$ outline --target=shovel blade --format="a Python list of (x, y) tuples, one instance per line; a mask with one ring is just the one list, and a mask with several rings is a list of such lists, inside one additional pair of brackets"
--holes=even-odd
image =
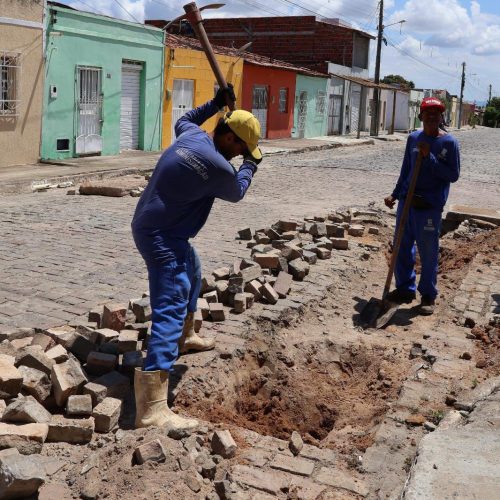
[(388, 301), (384, 301), (384, 303), (379, 316), (376, 320), (374, 324), (375, 328), (379, 329), (385, 326), (392, 318), (399, 308), (399, 305), (400, 304)]
[(362, 328), (369, 328), (373, 326), (380, 315), (382, 310), (382, 300), (372, 297), (367, 303), (364, 307), (360, 313), (360, 321)]

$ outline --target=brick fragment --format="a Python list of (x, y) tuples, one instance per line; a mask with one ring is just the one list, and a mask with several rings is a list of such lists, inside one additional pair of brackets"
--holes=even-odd
[(48, 423), (49, 428), (47, 438), (47, 442), (64, 442), (76, 444), (84, 444), (90, 442), (94, 431), (95, 426), (93, 417), (91, 417), (80, 419), (73, 419), (67, 418), (61, 415), (53, 415), (49, 425)]
[(347, 250), (349, 247), (349, 242), (347, 239), (343, 238), (331, 238), (332, 245), (334, 249), (341, 250)]
[(62, 345), (58, 344), (46, 351), (46, 355), (51, 359), (53, 359), (55, 363), (61, 363), (67, 360), (68, 358), (68, 353), (67, 351)]
[(271, 285), (271, 284), (267, 283), (263, 285), (262, 290), (262, 295), (265, 300), (271, 304), (274, 304), (278, 302), (279, 296), (278, 294)]
[(118, 399), (110, 397), (107, 397), (95, 407), (92, 414), (95, 420), (95, 430), (98, 432), (106, 433), (111, 431), (118, 423), (122, 405), (122, 401)]
[(127, 310), (128, 309), (127, 305), (121, 304), (112, 303), (104, 305), (102, 319), (100, 327), (103, 328), (109, 328), (118, 331), (122, 330), (125, 326)]
[(275, 283), (273, 287), (276, 292), (280, 298), (285, 298), (288, 294), (290, 290), (292, 283), (293, 279), (292, 275), (284, 272), (280, 272)]
[(69, 396), (66, 407), (66, 414), (68, 417), (81, 416), (91, 416), (92, 412), (92, 399), (90, 395), (86, 394), (87, 395), (75, 395)]
[(62, 364), (53, 364), (51, 378), (53, 386), (56, 404), (61, 407), (65, 406), (67, 400), (70, 395), (76, 394), (87, 381), (87, 379), (78, 363), (72, 359), (70, 359)]
[(14, 366), (15, 365), (4, 358), (0, 357), (0, 398), (8, 398), (16, 396), (21, 390), (23, 382), (23, 376), (19, 369)]
[(87, 359), (87, 363), (85, 367), (87, 373), (94, 375), (101, 375), (108, 372), (112, 371), (116, 368), (118, 359), (116, 355), (93, 351), (89, 355)]
[(22, 455), (28, 455), (40, 453), (48, 434), (48, 424), (44, 423), (33, 423), (21, 425), (4, 423), (0, 423), (0, 449), (11, 448), (16, 448)]
[(4, 499), (21, 498), (30, 498), (36, 495), (39, 489), (46, 479), (46, 474), (44, 468), (40, 466), (39, 461), (33, 458), (18, 454), (10, 454), (0, 458), (0, 498)]
[(223, 305), (220, 303), (210, 303), (210, 316), (213, 322), (214, 321), (224, 321), (225, 319), (225, 313)]
[(146, 443), (138, 447), (134, 451), (134, 457), (137, 464), (141, 465), (146, 462), (151, 461), (158, 462), (162, 462), (166, 460), (166, 455), (165, 451), (161, 443), (158, 439), (153, 441)]
[(212, 436), (211, 445), (212, 453), (222, 456), (224, 458), (231, 458), (236, 454), (237, 446), (231, 434), (228, 430), (216, 430)]
[(118, 348), (120, 355), (126, 352), (133, 351), (137, 350), (138, 344), (138, 337), (139, 335), (137, 331), (133, 330), (121, 330), (118, 339)]
[(20, 366), (19, 371), (23, 378), (22, 389), (35, 398), (38, 402), (44, 403), (51, 393), (52, 385), (50, 378), (47, 374), (39, 370), (30, 367)]
[(51, 415), (33, 396), (28, 396), (24, 397), (21, 397), (10, 403), (6, 408), (3, 414), (2, 420), (6, 422), (19, 423), (47, 423), (51, 420)]

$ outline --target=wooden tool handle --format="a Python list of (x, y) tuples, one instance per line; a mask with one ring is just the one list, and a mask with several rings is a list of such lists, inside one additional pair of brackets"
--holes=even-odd
[[(186, 17), (193, 29), (203, 48), (210, 65), (220, 88), (226, 88), (227, 84), (226, 80), (220, 68), (205, 30), (203, 26), (201, 14), (195, 2), (193, 2), (183, 6), (186, 13)], [(234, 110), (236, 108), (234, 102), (227, 96), (226, 101), (227, 105), (230, 110)]]
[(415, 165), (410, 182), (409, 188), (407, 194), (399, 221), (392, 253), (389, 269), (382, 296), (382, 301), (384, 300), (389, 291), (396, 263), (400, 248), (405, 225), (408, 218), (409, 211), (413, 197), (418, 176), (420, 171), (422, 160), (422, 156), (420, 150), (417, 156)]

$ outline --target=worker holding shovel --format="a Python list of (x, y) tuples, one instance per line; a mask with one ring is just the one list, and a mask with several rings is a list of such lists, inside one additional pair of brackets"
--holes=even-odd
[[(192, 428), (198, 424), (196, 420), (184, 418), (172, 412), (167, 405), (168, 380), (179, 353), (212, 349), (215, 341), (200, 338), (193, 330), (193, 316), (196, 309), (201, 283), (200, 261), (189, 241), (204, 227), (216, 197), (231, 202), (238, 202), (245, 196), (262, 158), (258, 145), (260, 126), (258, 121), (249, 111), (235, 110), (226, 112), (217, 124), (212, 138), (198, 126), (220, 111), (227, 104), (234, 109), (235, 96), (232, 86), (228, 85), (219, 89), (214, 99), (182, 116), (175, 125), (176, 140), (163, 154), (159, 160), (149, 182), (138, 203), (132, 224), (133, 235), (137, 247), (144, 259), (148, 270), (152, 319), (151, 335), (143, 370), (135, 369), (136, 427), (159, 426), (181, 429)], [(229, 163), (230, 159), (243, 155), (243, 162), (238, 171)]]
[(421, 102), (419, 119), (423, 122), (423, 130), (418, 130), (410, 134), (407, 140), (405, 154), (399, 178), (393, 193), (384, 200), (387, 207), (392, 208), (398, 199), (397, 222), (398, 226), (411, 178), (419, 156), (421, 164), (403, 233), (395, 268), (396, 288), (386, 296), (388, 300), (395, 303), (410, 303), (416, 298), (415, 243), (418, 249), (421, 263), (421, 275), (418, 287), (421, 296), (420, 313), (424, 315), (433, 314), (438, 293), (437, 283), (440, 229), (443, 208), (447, 200), (451, 183), (458, 181), (460, 170), (460, 158), (458, 142), (453, 136), (440, 129), (441, 115), (445, 110), (443, 103), (435, 97), (427, 97)]

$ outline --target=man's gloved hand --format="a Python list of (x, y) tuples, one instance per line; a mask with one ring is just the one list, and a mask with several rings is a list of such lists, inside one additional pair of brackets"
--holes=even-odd
[(230, 83), (228, 83), (226, 88), (219, 88), (214, 98), (214, 101), (218, 108), (221, 109), (227, 105), (228, 101), (236, 102), (236, 98), (233, 85)]
[(244, 155), (244, 161), (247, 161), (252, 163), (256, 165), (257, 166), (261, 163), (262, 159), (262, 157), (259, 159), (255, 159), (248, 151), (248, 153)]
[(387, 207), (392, 209), (394, 207), (396, 199), (391, 195), (384, 199), (384, 202)]

